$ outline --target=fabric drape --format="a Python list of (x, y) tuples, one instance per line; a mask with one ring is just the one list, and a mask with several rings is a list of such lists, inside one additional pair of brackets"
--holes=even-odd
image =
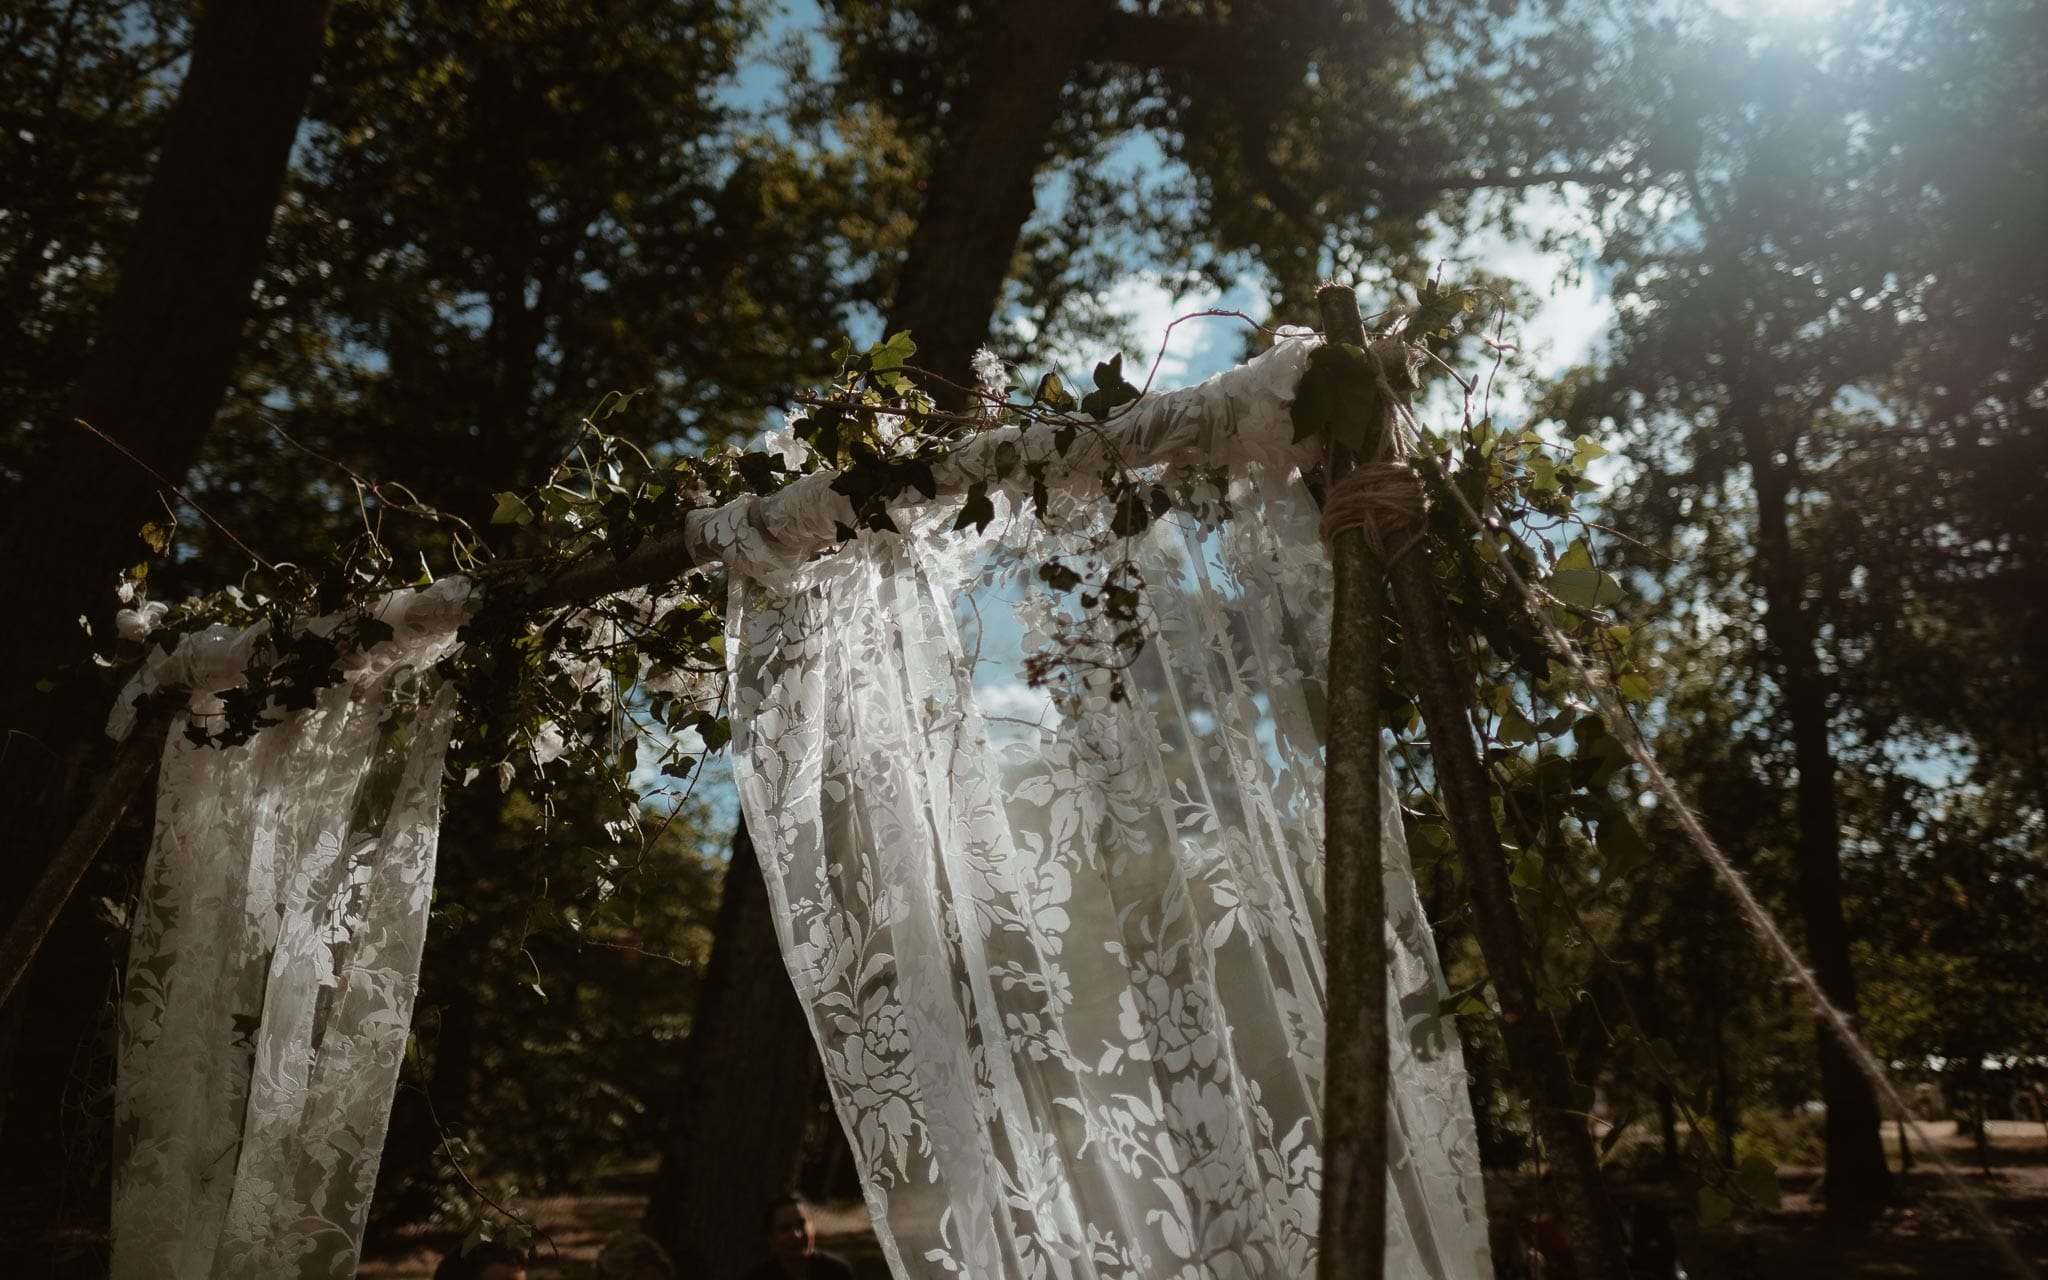
[[(1330, 589), (1312, 502), (1301, 484), (1285, 409), (1308, 344), (1295, 342), (1177, 402), (1179, 430), (1212, 446), (1141, 474), (1177, 495), (1175, 511), (1129, 539), (1099, 489), (1099, 466), (1052, 473), (1044, 520), (1026, 498), (1031, 479), (990, 476), (997, 517), (983, 530), (954, 530), (957, 502), (901, 514), (904, 536), (867, 535), (822, 558), (777, 557), (757, 540), (735, 566), (729, 621), (736, 779), (765, 872), (790, 972), (809, 1014), (884, 1250), (897, 1276), (1226, 1280), (1314, 1275), (1324, 1030), (1321, 717)], [(1390, 779), (1383, 775), (1394, 1082), (1387, 1275), (1469, 1280), (1490, 1275), (1477, 1151), (1460, 1050), (1413, 885)], [(1134, 589), (1145, 643), (1135, 662), (1086, 596), (1112, 582)]]
[[(353, 1276), (413, 1007), (436, 854), (440, 783), (455, 694), (431, 669), (452, 648), (467, 592), (459, 579), (422, 592), (398, 592), (371, 611), (394, 628), (394, 637), (348, 659), (342, 680), (242, 745), (224, 748), (195, 743), (180, 730), (217, 714), (264, 633), (215, 628), (154, 659), (130, 694), (172, 685), (197, 691), (170, 736), (162, 763), (154, 835), (133, 920), (118, 1044), (112, 1274), (118, 1280)], [(115, 733), (127, 731), (133, 695), (116, 714)]]

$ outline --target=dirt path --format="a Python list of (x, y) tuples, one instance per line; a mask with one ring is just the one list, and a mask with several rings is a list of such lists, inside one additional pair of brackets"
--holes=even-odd
[[(1815, 1198), (1817, 1170), (1785, 1170), (1785, 1200), (1778, 1210), (1741, 1212), (1730, 1223), (1702, 1232), (1688, 1210), (1689, 1197), (1683, 1188), (1646, 1186), (1639, 1194), (1672, 1204), (1680, 1232), (1685, 1263), (1694, 1280), (1889, 1280), (1895, 1277), (1927, 1277), (1936, 1280), (1992, 1280), (2010, 1274), (1973, 1232), (1956, 1197), (1923, 1155), (1904, 1183), (1906, 1202), (1866, 1228), (1828, 1221)], [(1952, 1125), (1934, 1125), (1933, 1138), (2012, 1232), (2023, 1256), (2048, 1276), (2048, 1137), (2038, 1125), (1993, 1122), (1990, 1177), (1978, 1171), (1973, 1146), (1955, 1137)], [(596, 1194), (545, 1198), (526, 1205), (536, 1224), (552, 1237), (554, 1249), (542, 1243), (532, 1276), (584, 1278), (605, 1235), (637, 1223), (645, 1199), (630, 1177)], [(828, 1206), (819, 1216), (821, 1244), (855, 1262), (863, 1280), (886, 1279), (862, 1205)], [(368, 1259), (360, 1274), (368, 1280), (427, 1280), (447, 1238), (420, 1231)], [(1493, 1196), (1503, 1238), (1513, 1238), (1514, 1188), (1505, 1182)]]

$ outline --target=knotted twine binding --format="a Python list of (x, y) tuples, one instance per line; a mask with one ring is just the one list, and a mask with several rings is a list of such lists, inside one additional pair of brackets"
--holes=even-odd
[(1392, 457), (1392, 444), (1398, 429), (1398, 393), (1416, 389), (1418, 354), (1397, 337), (1369, 341), (1366, 348), (1373, 369), (1382, 422), (1373, 459), (1360, 462), (1332, 486), (1325, 499), (1318, 531), (1323, 542), (1331, 545), (1340, 534), (1360, 529), (1368, 552), (1384, 565), (1404, 554), (1420, 540), (1428, 502), (1419, 476), (1407, 462)]
[(1428, 506), (1420, 477), (1406, 461), (1380, 460), (1358, 464), (1331, 488), (1326, 498), (1319, 526), (1320, 538), (1331, 545), (1339, 535), (1354, 530), (1362, 531), (1368, 553), (1384, 564), (1400, 557), (1421, 539)]

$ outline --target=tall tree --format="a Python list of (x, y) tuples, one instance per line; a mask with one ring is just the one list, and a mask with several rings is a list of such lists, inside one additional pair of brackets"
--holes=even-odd
[[(1869, 770), (1899, 718), (1868, 714), (1900, 700), (1879, 695), (1877, 655), (1900, 652), (1898, 571), (1878, 545), (1917, 546), (1925, 582), (2017, 566), (1955, 539), (1960, 523), (2030, 556), (2007, 523), (2019, 510), (1958, 515), (1971, 463), (2030, 450), (2026, 387), (2039, 385), (2040, 252), (2005, 229), (2040, 191), (2040, 176), (1980, 148), (1979, 133), (2000, 128), (2011, 99), (1988, 86), (2040, 102), (2038, 13), (2029, 5), (1915, 6), (1876, 2), (1844, 6), (1823, 24), (1763, 29), (1736, 15), (1645, 16), (1638, 76), (1650, 142), (1678, 176), (1615, 204), (1605, 230), (1621, 314), (1613, 360), (1575, 399), (1576, 419), (1630, 424), (1644, 472), (1619, 501), (1625, 526), (1662, 533), (1678, 565), (1696, 559), (1695, 585), (1732, 571), (1762, 605), (1717, 618), (1769, 679), (1785, 770), (1793, 776), (1793, 895), (1813, 967), (1830, 999), (1854, 1016), (1859, 993), (1844, 895), (1845, 852), (1873, 850), (1874, 811), (1845, 818), (1844, 753)], [(1824, 1028), (1818, 1032), (1831, 1206), (1867, 1210), (1890, 1195), (1872, 1088)], [(1669, 600), (1692, 593), (1685, 571), (1650, 562)], [(1915, 495), (1906, 505), (1883, 501), (1880, 473)], [(1887, 531), (1881, 540), (1829, 533), (1849, 523)], [(2032, 624), (2008, 610), (2016, 636)]]
[(187, 71), (165, 125), (154, 171), (93, 347), (64, 412), (118, 441), (141, 465), (125, 460), (107, 444), (59, 419), (37, 424), (51, 441), (23, 482), (0, 541), (8, 563), (37, 565), (43, 587), (22, 601), (0, 654), (0, 725), (41, 729), (36, 685), (85, 650), (77, 619), (85, 616), (106, 634), (117, 573), (138, 558), (137, 530), (162, 515), (168, 496), (156, 476), (181, 477), (196, 456), (229, 385), (289, 159), (322, 49), (330, 0), (219, 0), (204, 7), (193, 30)]

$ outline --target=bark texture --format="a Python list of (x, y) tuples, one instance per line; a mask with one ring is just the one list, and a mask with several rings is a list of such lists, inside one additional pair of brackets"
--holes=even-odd
[[(1858, 997), (1843, 906), (1839, 815), (1835, 793), (1837, 766), (1831, 743), (1827, 688), (1820, 664), (1816, 623), (1805, 601), (1803, 568), (1791, 536), (1789, 502), (1792, 478), (1790, 456), (1780, 457), (1760, 398), (1749, 397), (1735, 412), (1757, 499), (1757, 546), (1754, 573), (1765, 599), (1764, 627), (1795, 751), (1796, 888), (1811, 967), (1826, 996), (1853, 1021), (1857, 1018)], [(1824, 1022), (1815, 1021), (1821, 1075), (1826, 1161), (1823, 1189), (1831, 1211), (1876, 1211), (1892, 1198), (1892, 1180), (1882, 1143), (1881, 1117), (1873, 1088)]]
[[(924, 186), (924, 206), (911, 236), (886, 323), (890, 332), (909, 330), (920, 347), (913, 363), (951, 383), (972, 386), (971, 357), (985, 342), (1024, 227), (1034, 208), (1036, 175), (1046, 158), (1062, 94), (1087, 52), (1090, 24), (1109, 8), (1099, 0), (1052, 0), (1036, 5), (1011, 4), (988, 6), (986, 30), (976, 43), (964, 81), (971, 88), (954, 103)], [(948, 386), (928, 386), (940, 403), (957, 408), (965, 396)]]
[[(99, 334), (62, 421), (38, 424), (52, 441), (0, 528), (0, 562), (34, 573), (35, 589), (19, 593), (0, 645), (0, 807), (13, 824), (0, 865), (0, 890), (7, 898), (9, 988), (15, 986), (78, 875), (53, 864), (106, 709), (83, 684), (61, 694), (41, 693), (38, 684), (89, 653), (79, 617), (92, 619), (96, 636), (110, 637), (116, 575), (144, 553), (137, 530), (163, 513), (165, 496), (147, 470), (67, 420), (89, 421), (162, 476), (175, 479), (188, 471), (221, 405), (247, 321), (290, 154), (321, 54), (330, 0), (212, 0), (201, 9), (193, 33), (189, 69), (166, 123), (155, 171), (125, 253)], [(0, 1043), (0, 1079), (12, 1078), (12, 1054)], [(48, 904), (43, 891), (61, 882), (61, 892)]]
[[(1368, 549), (1363, 529), (1338, 532), (1329, 547), (1334, 581), (1333, 622), (1328, 659), (1325, 804), (1325, 869), (1327, 1009), (1323, 1179), (1319, 1232), (1318, 1276), (1323, 1280), (1379, 1280), (1384, 1275), (1389, 1108), (1388, 979), (1381, 830), (1379, 693), (1386, 593), (1383, 562)], [(1317, 295), (1325, 332), (1334, 340), (1366, 346), (1356, 295), (1349, 288), (1326, 284)], [(1324, 480), (1332, 492), (1361, 459), (1333, 440), (1327, 445)], [(1365, 446), (1368, 458), (1381, 446), (1376, 439)]]
[[(169, 116), (155, 172), (125, 254), (103, 324), (68, 413), (111, 436), (155, 472), (174, 480), (187, 472), (216, 416), (232, 375), (295, 138), (323, 45), (330, 0), (213, 0), (203, 7), (193, 35), (190, 67)], [(140, 557), (139, 527), (162, 514), (167, 495), (145, 469), (67, 421), (41, 424), (53, 441), (0, 536), (0, 562), (35, 566), (41, 589), (23, 595), (6, 634), (0, 677), (0, 724), (29, 724), (35, 684), (59, 664), (82, 657), (87, 644), (76, 620), (83, 613), (104, 636), (117, 572)]]
[(1550, 1159), (1563, 1220), (1581, 1280), (1628, 1280), (1627, 1254), (1618, 1219), (1606, 1191), (1592, 1139), (1583, 1118), (1591, 1092), (1578, 1089), (1559, 1029), (1541, 1006), (1493, 812), (1491, 794), (1469, 718), (1470, 681), (1454, 653), (1439, 587), (1426, 555), (1418, 551), (1397, 559), (1388, 569), (1445, 806), (1447, 822), (1469, 887), (1473, 927), (1501, 1008), (1501, 1028), (1515, 1085), (1530, 1107), (1534, 1126)]
[(739, 1276), (766, 1255), (760, 1215), (769, 1200), (794, 1188), (818, 1080), (817, 1049), (785, 968), (755, 850), (743, 827), (735, 839), (715, 930), (717, 939), (705, 973), (687, 1045), (688, 1069), (646, 1217), (646, 1229), (670, 1249), (682, 1275)]

